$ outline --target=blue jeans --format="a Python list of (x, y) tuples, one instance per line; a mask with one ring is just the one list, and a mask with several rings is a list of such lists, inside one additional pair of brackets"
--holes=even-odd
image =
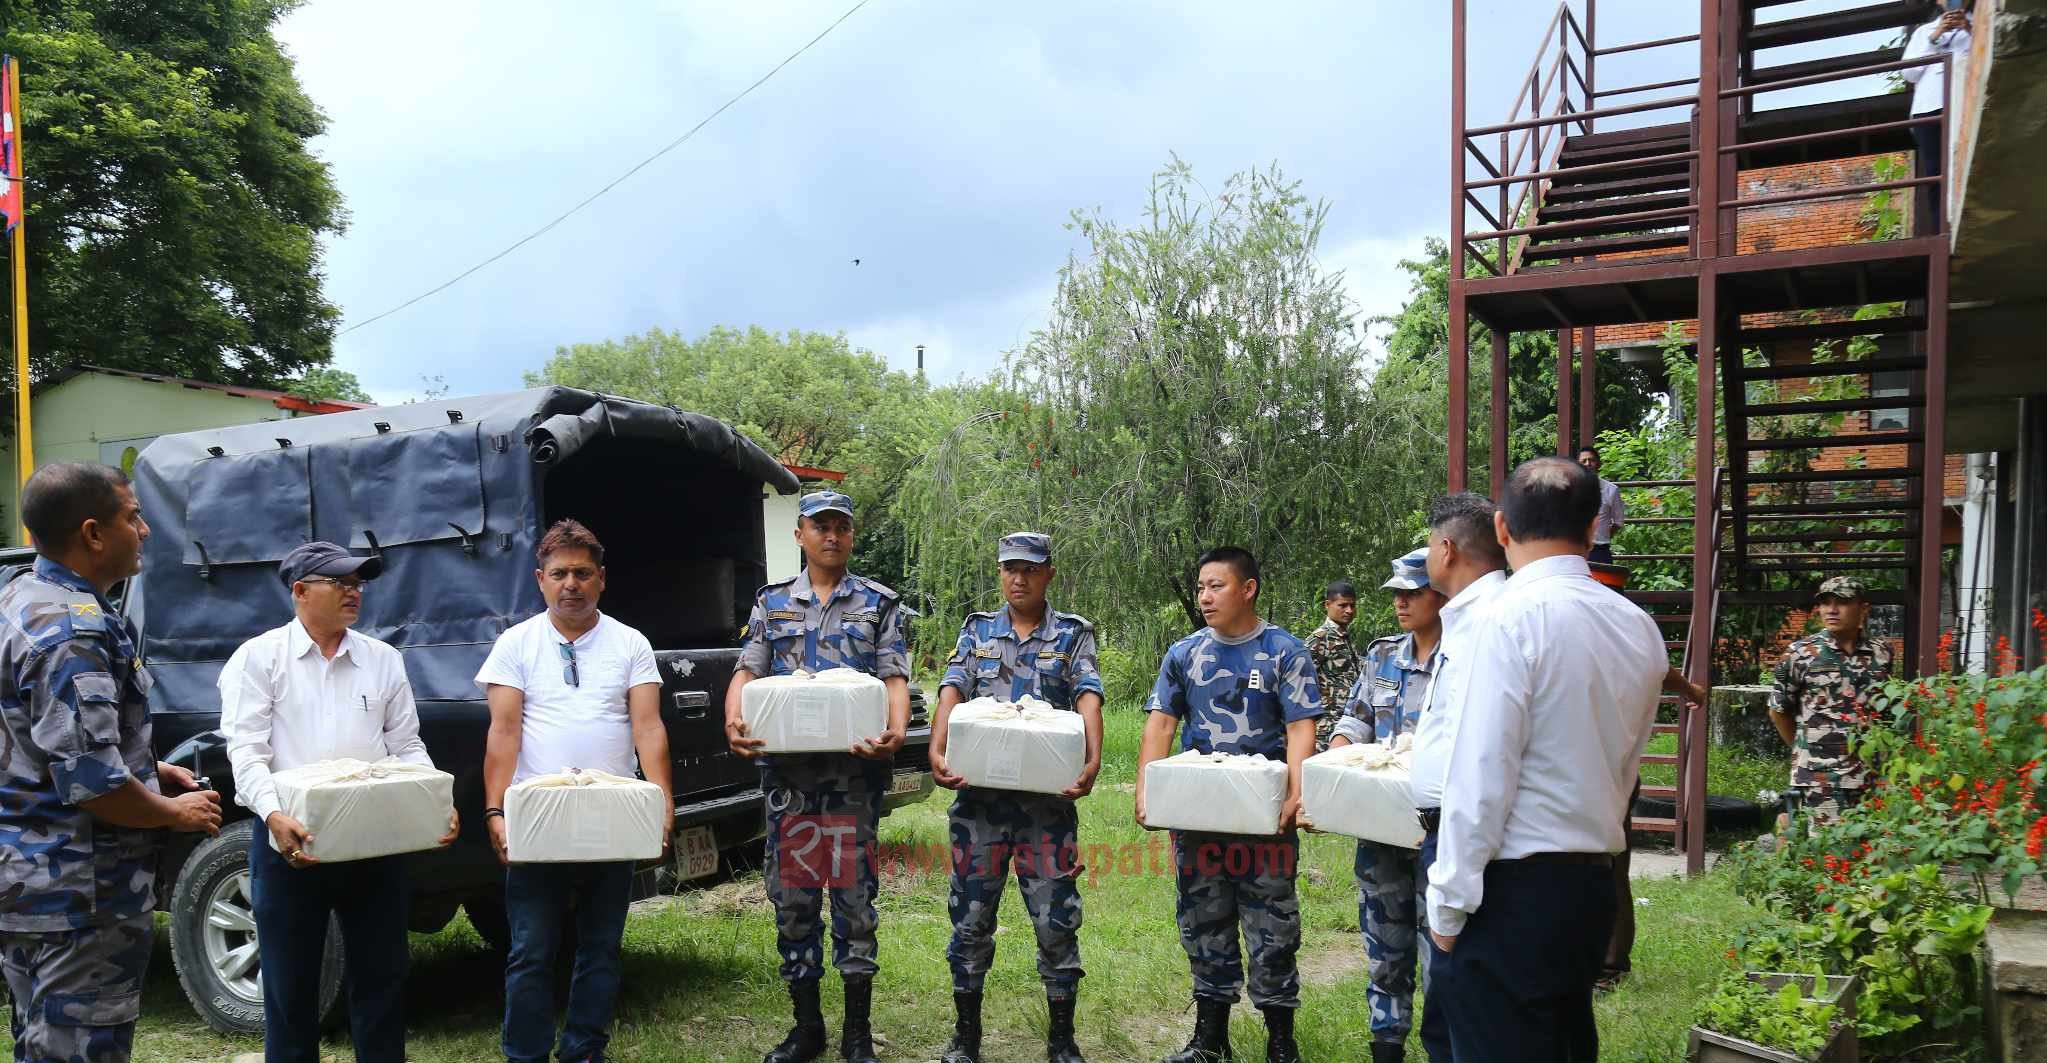
[(356, 1058), (363, 1063), (404, 1063), (405, 1031), (401, 996), (409, 957), (407, 934), (410, 893), (403, 855), (294, 868), (271, 847), (268, 832), (258, 827), (250, 852), (253, 915), (257, 926), (265, 1020), (265, 1059), (271, 1063), (318, 1063), (320, 1036), (318, 1011), (322, 957), (331, 912), (341, 925), (349, 1019)]
[(634, 866), (630, 861), (598, 863), (520, 864), (507, 868), (505, 898), (510, 937), (502, 1047), (510, 1063), (546, 1063), (555, 1041), (553, 980), (555, 957), (565, 923), (574, 918), (577, 937), (573, 976), (557, 1056), (564, 1063), (602, 1060), (621, 978), (621, 944)]

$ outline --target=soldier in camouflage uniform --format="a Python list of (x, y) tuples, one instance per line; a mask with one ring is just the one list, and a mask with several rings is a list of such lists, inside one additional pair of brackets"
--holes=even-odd
[[(1349, 692), (1332, 744), (1391, 742), (1401, 734), (1414, 734), (1432, 686), (1441, 631), (1440, 610), (1446, 599), (1429, 586), (1425, 548), (1393, 560), (1391, 577), (1381, 586), (1396, 594), (1396, 617), (1404, 633), (1374, 640), (1364, 654), (1362, 673)], [(1418, 875), (1418, 851), (1360, 840), (1355, 854), (1355, 874), (1359, 889), (1359, 920), (1368, 960), (1368, 996), (1374, 1063), (1402, 1060), (1412, 1024), (1417, 962), (1417, 935), (1426, 881)]]
[(41, 468), (21, 489), (21, 517), (38, 544), (35, 565), (0, 591), (0, 827), (0, 965), (11, 1000), (14, 1060), (113, 1063), (129, 1059), (153, 932), (154, 872), (165, 828), (218, 833), (218, 794), (199, 789), (189, 771), (154, 760), (147, 695), (151, 680), (140, 659), (135, 632), (106, 599), (108, 588), (137, 572), (147, 529), (126, 478), (107, 466), (65, 462)]
[[(1084, 618), (1048, 608), (1045, 592), (1055, 574), (1048, 535), (1025, 532), (1002, 536), (997, 549), (1006, 608), (967, 616), (941, 685), (929, 754), (936, 783), (960, 791), (951, 811), (952, 873), (949, 906), (954, 932), (948, 951), (954, 982), (957, 1031), (941, 1057), (942, 1063), (979, 1063), (982, 991), (994, 955), (997, 914), (1012, 864), (1038, 941), (1038, 965), (1051, 1016), (1046, 1050), (1051, 1063), (1084, 1063), (1072, 1030), (1078, 982), (1083, 975), (1078, 938), (1083, 915), (1078, 886), (1077, 799), (1090, 792), (1100, 767), (1102, 689), (1092, 624)], [(1056, 708), (1083, 714), (1088, 748), (1082, 773), (1064, 793), (1053, 795), (967, 786), (946, 764), (950, 712), (958, 703), (983, 696), (1013, 702), (1029, 695)]]
[(1228, 1014), (1246, 980), (1238, 944), (1239, 925), (1250, 953), (1249, 994), (1266, 1019), (1268, 1063), (1297, 1063), (1300, 1057), (1293, 1035), (1294, 1010), (1299, 1006), (1299, 979), (1295, 960), (1301, 935), (1296, 889), (1300, 764), (1314, 749), (1314, 721), (1322, 715), (1322, 700), (1312, 659), (1300, 639), (1260, 620), (1255, 609), (1259, 573), (1253, 555), (1237, 547), (1222, 547), (1203, 554), (1198, 569), (1198, 599), (1209, 626), (1173, 645), (1166, 654), (1150, 699), (1138, 764), (1137, 816), (1141, 825), (1147, 820), (1143, 778), (1146, 764), (1168, 755), (1177, 730), (1182, 749), (1268, 757), (1290, 764), (1289, 784), (1278, 836), (1250, 837), (1175, 831), (1173, 836), (1177, 892), (1176, 918), (1192, 970), (1197, 1018), (1191, 1042), (1166, 1063), (1212, 1063), (1228, 1054)]
[(1354, 585), (1346, 580), (1336, 580), (1326, 586), (1323, 601), (1325, 620), (1304, 639), (1316, 669), (1319, 687), (1327, 692), (1323, 717), (1317, 723), (1316, 751), (1327, 749), (1344, 710), (1337, 697), (1352, 688), (1360, 673), (1360, 657), (1350, 638), (1349, 629), (1356, 615), (1357, 595)]
[(1864, 629), (1870, 605), (1862, 582), (1854, 577), (1838, 576), (1824, 580), (1818, 591), (1815, 612), (1825, 629), (1792, 642), (1775, 673), (1769, 709), (1773, 724), (1795, 752), (1789, 791), (1785, 794), (1786, 810), (1794, 817), (1805, 814), (1816, 826), (1834, 819), (1861, 799), (1869, 770), (1847, 747), (1851, 736), (1861, 729), (1854, 716), (1863, 710), (1865, 701), (1891, 673), (1892, 653), (1888, 643), (1868, 637)]
[[(734, 753), (760, 759), (768, 812), (764, 883), (776, 911), (781, 976), (788, 985), (797, 1021), (788, 1036), (765, 1057), (766, 1063), (802, 1063), (818, 1056), (826, 1045), (818, 985), (824, 973), (821, 918), (825, 885), (829, 885), (834, 963), (845, 985), (841, 1056), (855, 1063), (875, 1060), (870, 1023), (872, 982), (877, 968), (876, 837), (884, 797), (891, 779), (890, 759), (903, 742), (909, 716), (907, 641), (896, 591), (845, 570), (855, 540), (851, 499), (836, 491), (819, 491), (800, 498), (796, 537), (806, 560), (804, 572), (760, 589), (743, 634), (740, 659), (728, 692), (725, 727)], [(783, 754), (761, 758), (762, 741), (750, 736), (742, 717), (741, 689), (753, 677), (851, 667), (886, 681), (890, 715), (887, 730), (842, 754)], [(816, 857), (819, 842), (829, 852)]]

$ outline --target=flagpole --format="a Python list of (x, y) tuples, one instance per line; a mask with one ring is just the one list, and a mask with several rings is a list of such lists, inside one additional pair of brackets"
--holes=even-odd
[[(13, 227), (11, 253), (13, 281), (13, 344), (15, 367), (18, 473), (18, 485), (24, 485), (34, 470), (28, 335), (25, 220), (22, 216)], [(10, 59), (6, 62), (17, 174), (25, 168), (20, 157), (23, 129), (21, 116), (18, 60)], [(27, 545), (30, 541), (25, 526), (21, 525), (17, 492), (17, 545)], [(25, 207), (26, 195), (23, 187), (18, 201)]]

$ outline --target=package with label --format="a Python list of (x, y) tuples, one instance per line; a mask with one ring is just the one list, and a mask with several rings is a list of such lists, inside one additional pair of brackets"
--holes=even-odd
[(1079, 712), (1054, 709), (1047, 703), (1028, 696), (1015, 703), (984, 697), (954, 707), (949, 716), (946, 758), (949, 767), (974, 787), (1058, 794), (1074, 786), (1086, 763), (1085, 723)]
[(571, 768), (555, 773), (532, 777), (508, 787), (504, 801), (508, 859), (514, 863), (597, 862), (650, 859), (661, 855), (664, 834), (672, 822), (672, 809), (665, 807), (660, 788), (652, 783), (595, 770)]
[(1150, 827), (1238, 835), (1271, 835), (1279, 833), (1279, 821), (1288, 789), (1287, 762), (1259, 756), (1210, 753), (1191, 750), (1147, 764), (1144, 777), (1146, 822)]
[(1412, 795), (1411, 760), (1411, 736), (1403, 734), (1392, 744), (1344, 745), (1310, 757), (1304, 762), (1302, 784), (1303, 814), (1316, 829), (1409, 849), (1419, 849), (1423, 836)]
[(308, 764), (274, 773), (272, 779), (281, 810), (304, 826), (312, 837), (305, 852), (321, 862), (334, 863), (436, 848), (450, 828), (453, 776), (431, 767), (388, 759), (373, 763), (345, 758)]
[(756, 678), (742, 688), (742, 717), (751, 735), (765, 741), (764, 753), (846, 752), (862, 740), (879, 735), (887, 726), (887, 689), (882, 680), (850, 668), (832, 668), (813, 674), (801, 671), (787, 675)]

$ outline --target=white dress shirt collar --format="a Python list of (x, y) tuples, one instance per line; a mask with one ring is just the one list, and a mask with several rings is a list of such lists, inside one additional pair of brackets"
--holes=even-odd
[[(320, 653), (318, 644), (304, 626), (302, 620), (295, 618), (287, 625), (286, 635), (288, 656), (294, 660), (305, 657), (309, 652)], [(359, 665), (363, 663), (358, 656), (359, 642), (363, 637), (351, 628), (344, 629), (343, 638), (332, 660), (347, 656), (351, 662)]]

